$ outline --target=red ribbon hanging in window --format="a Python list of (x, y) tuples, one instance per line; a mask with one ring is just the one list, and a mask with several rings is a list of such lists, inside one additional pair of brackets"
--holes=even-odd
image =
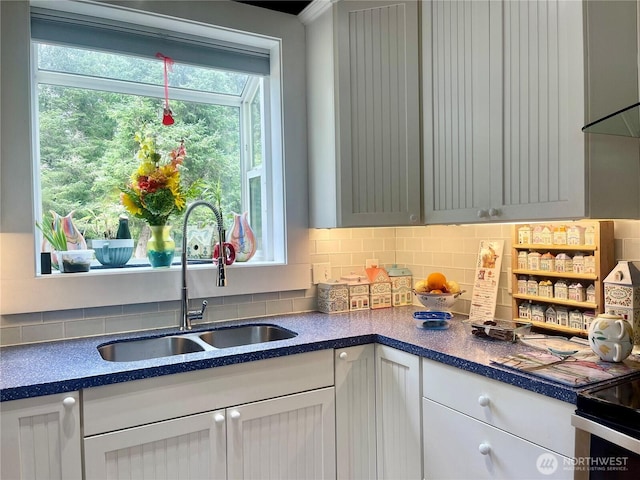
[(168, 71), (172, 70), (173, 59), (158, 52), (156, 53), (156, 57), (164, 61), (164, 79), (165, 101), (165, 107), (164, 105), (162, 124), (165, 125), (172, 125), (174, 122), (173, 114), (169, 106), (168, 79)]

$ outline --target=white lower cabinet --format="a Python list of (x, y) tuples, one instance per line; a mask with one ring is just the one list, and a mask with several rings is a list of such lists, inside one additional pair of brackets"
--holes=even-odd
[(92, 479), (131, 479), (168, 480), (178, 478), (188, 480), (217, 479), (322, 479), (335, 478), (334, 410), (333, 406), (334, 388), (329, 388), (277, 398), (94, 436), (85, 439), (86, 477)]
[(335, 478), (335, 432), (334, 387), (278, 398), (227, 409), (227, 462), (229, 479), (239, 479), (272, 480), (289, 479), (293, 480), (330, 479)]
[(425, 479), (507, 479), (511, 480), (540, 478), (567, 479), (573, 478), (573, 470), (569, 459), (532, 443), (430, 400), (423, 398), (424, 465)]
[(338, 480), (347, 480), (376, 479), (376, 429), (375, 376), (375, 350), (374, 343), (335, 350), (336, 417), (337, 475)]
[(224, 480), (226, 476), (226, 427), (224, 410), (220, 410), (141, 426), (86, 438), (84, 442), (87, 479), (182, 479), (189, 480), (201, 479)]
[(422, 419), (424, 476), (425, 480), (499, 478), (509, 479), (554, 478), (574, 478), (570, 457), (574, 455), (575, 431), (571, 424), (571, 415), (575, 409), (574, 405), (430, 360), (422, 359)]
[(337, 479), (422, 479), (422, 463), (420, 445), (420, 359), (416, 356), (387, 346), (371, 344), (335, 350), (336, 361)]
[(85, 390), (83, 394), (85, 479), (165, 480), (182, 479), (274, 479), (335, 479), (335, 399), (333, 375), (333, 352), (327, 350), (110, 385)]
[(60, 394), (10, 401), (0, 403), (1, 424), (0, 445), (0, 478), (9, 480), (24, 479), (47, 480), (70, 480), (82, 478), (80, 412), (79, 396), (78, 392)]

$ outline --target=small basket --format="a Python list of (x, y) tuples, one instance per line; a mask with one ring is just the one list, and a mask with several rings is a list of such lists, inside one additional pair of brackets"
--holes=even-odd
[(505, 320), (497, 320), (477, 321), (467, 320), (462, 322), (474, 337), (504, 341), (515, 342), (520, 335), (529, 334), (532, 324), (527, 322), (521, 322)]

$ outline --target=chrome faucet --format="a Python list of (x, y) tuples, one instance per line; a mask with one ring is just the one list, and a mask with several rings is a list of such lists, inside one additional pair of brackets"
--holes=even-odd
[(207, 304), (207, 300), (203, 301), (201, 310), (188, 311), (188, 304), (187, 271), (187, 225), (190, 214), (194, 208), (201, 205), (207, 207), (212, 210), (215, 216), (219, 242), (220, 242), (220, 253), (217, 264), (217, 271), (216, 286), (226, 286), (225, 256), (223, 252), (223, 243), (225, 239), (225, 234), (222, 216), (220, 210), (208, 202), (200, 200), (191, 204), (187, 209), (184, 219), (181, 260), (182, 278), (181, 305), (181, 315), (180, 330), (191, 330), (191, 320), (202, 320)]

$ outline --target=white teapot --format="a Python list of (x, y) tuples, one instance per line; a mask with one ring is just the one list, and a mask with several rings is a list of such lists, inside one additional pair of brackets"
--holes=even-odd
[(633, 330), (631, 324), (618, 315), (602, 313), (598, 315), (595, 320), (591, 323), (588, 334), (590, 347), (602, 360), (610, 362), (621, 362), (630, 355), (633, 348)]

